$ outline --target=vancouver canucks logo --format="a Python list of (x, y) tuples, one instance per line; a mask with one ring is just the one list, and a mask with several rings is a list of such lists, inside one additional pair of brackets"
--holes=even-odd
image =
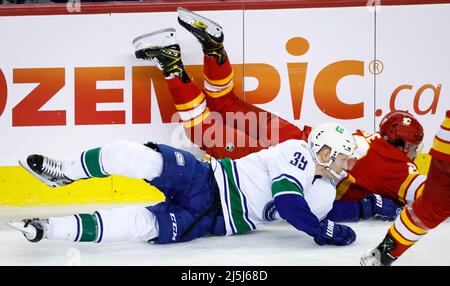
[(177, 165), (182, 166), (186, 165), (185, 164), (184, 156), (179, 152), (175, 152), (176, 161)]
[(227, 143), (226, 148), (229, 152), (232, 152), (234, 149), (234, 145), (231, 143)]
[(266, 221), (272, 221), (276, 220), (276, 216), (277, 212), (275, 205), (273, 201), (269, 201), (264, 208), (263, 213), (263, 219)]

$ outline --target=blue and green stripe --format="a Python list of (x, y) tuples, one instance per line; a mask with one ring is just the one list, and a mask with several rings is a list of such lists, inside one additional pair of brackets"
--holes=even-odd
[(238, 175), (236, 170), (233, 171), (233, 164), (234, 162), (230, 159), (226, 158), (221, 160), (220, 162), (225, 173), (228, 187), (229, 196), (229, 200), (230, 206), (227, 207), (231, 210), (231, 218), (237, 232), (238, 233), (243, 233), (248, 232), (256, 228), (254, 224), (250, 220), (248, 216), (248, 209), (246, 205), (246, 199), (244, 194), (240, 191), (238, 181), (235, 176), (235, 174)]
[(297, 194), (303, 196), (304, 196), (303, 190), (303, 186), (301, 184), (298, 180), (291, 176), (286, 174), (282, 174), (272, 180), (272, 189), (271, 187), (273, 199), (274, 198), (279, 195), (286, 194)]

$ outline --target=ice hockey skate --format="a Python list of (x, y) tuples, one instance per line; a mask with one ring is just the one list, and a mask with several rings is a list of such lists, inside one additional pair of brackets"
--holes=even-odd
[(363, 266), (389, 266), (397, 259), (386, 253), (382, 251), (380, 251), (378, 247), (371, 250), (360, 258), (360, 265)]
[(219, 64), (223, 63), (226, 59), (226, 55), (223, 46), (224, 36), (222, 28), (219, 24), (182, 7), (177, 8), (178, 14), (178, 20), (179, 24), (187, 30), (197, 38), (203, 47), (203, 51), (208, 55), (213, 56), (217, 56)]
[(184, 81), (189, 81), (185, 73), (181, 57), (180, 47), (176, 39), (176, 31), (172, 28), (167, 28), (139, 36), (133, 40), (133, 45), (135, 49), (135, 54), (137, 58), (148, 60), (152, 60), (159, 69), (163, 71), (166, 77), (171, 77), (178, 74)]
[(41, 181), (49, 186), (54, 188), (60, 186), (64, 186), (69, 184), (74, 181), (65, 176), (62, 169), (63, 162), (61, 161), (40, 155), (34, 154), (29, 156), (28, 156), (26, 160), (19, 160), (19, 164), (29, 172), (35, 177)]
[(9, 226), (21, 232), (25, 237), (25, 238), (31, 242), (38, 242), (44, 238), (45, 238), (47, 230), (48, 221), (46, 220), (41, 220), (37, 218), (33, 218), (35, 219), (24, 219), (23, 221), (15, 222), (12, 221), (7, 223)]

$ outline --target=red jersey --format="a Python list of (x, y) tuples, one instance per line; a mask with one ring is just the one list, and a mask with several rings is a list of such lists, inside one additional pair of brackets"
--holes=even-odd
[(390, 199), (399, 204), (410, 204), (420, 195), (423, 190), (426, 176), (419, 174), (417, 167), (413, 161), (398, 149), (383, 140), (379, 133), (365, 132), (358, 129), (354, 134), (357, 145), (355, 155), (358, 160), (352, 170), (345, 175), (337, 184), (337, 200), (355, 201), (359, 200), (372, 193), (375, 193)]
[[(236, 159), (258, 151), (269, 146), (291, 139), (307, 139), (310, 130), (307, 126), (302, 130), (293, 124), (246, 102), (237, 98), (233, 91), (233, 73), (228, 58), (223, 65), (217, 65), (217, 61), (212, 57), (204, 56), (204, 74), (206, 81), (203, 91), (193, 82), (183, 83), (178, 77), (168, 80), (168, 85), (176, 107), (184, 123), (186, 133), (191, 140), (209, 154), (217, 158), (223, 158), (228, 157)], [(355, 155), (359, 159), (351, 172), (342, 178), (337, 186), (337, 199), (355, 201), (359, 200), (371, 194), (376, 193), (391, 199), (400, 204), (411, 203), (422, 191), (426, 177), (419, 174), (416, 165), (405, 154), (382, 139), (379, 134), (358, 131), (354, 134), (358, 145)], [(268, 116), (256, 116), (257, 122), (254, 132), (246, 125), (242, 125), (243, 129), (236, 127), (235, 122), (227, 122), (223, 120), (228, 112), (252, 113), (258, 115), (264, 114)], [(219, 124), (214, 121), (204, 120), (210, 117), (210, 111), (221, 116), (216, 120)], [(250, 145), (251, 140), (271, 144), (262, 144)], [(234, 135), (232, 140), (228, 141), (227, 133)], [(215, 134), (217, 136), (203, 136), (208, 129), (208, 135)]]

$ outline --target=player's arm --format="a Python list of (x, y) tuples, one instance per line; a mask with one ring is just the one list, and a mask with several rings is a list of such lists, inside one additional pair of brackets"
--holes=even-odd
[(317, 218), (312, 212), (304, 196), (304, 186), (310, 185), (308, 182), (315, 173), (315, 165), (306, 146), (304, 141), (294, 140), (289, 140), (275, 146), (266, 153), (265, 161), (271, 182), (271, 191), (275, 206), (280, 216), (297, 229), (306, 233), (314, 238), (314, 241), (320, 245), (326, 244), (345, 245), (349, 244), (355, 240), (356, 234), (348, 226), (339, 225), (327, 220), (319, 222)]
[(290, 178), (287, 176), (281, 176), (273, 180), (272, 181), (272, 194), (274, 198), (274, 203), (281, 217), (297, 229), (304, 232), (313, 237), (315, 242), (320, 245), (326, 244), (341, 245), (347, 245), (351, 243), (356, 239), (356, 235), (352, 229), (346, 226), (333, 223), (333, 222), (327, 219), (319, 222), (316, 216), (311, 211), (303, 195), (303, 190), (300, 184), (295, 183), (295, 178)]
[(332, 210), (327, 214), (326, 219), (328, 219), (339, 222), (355, 222), (371, 218), (382, 220), (394, 220), (401, 211), (402, 210), (401, 206), (396, 205), (393, 201), (376, 194), (372, 194), (359, 201), (354, 202), (344, 201), (334, 201)]

